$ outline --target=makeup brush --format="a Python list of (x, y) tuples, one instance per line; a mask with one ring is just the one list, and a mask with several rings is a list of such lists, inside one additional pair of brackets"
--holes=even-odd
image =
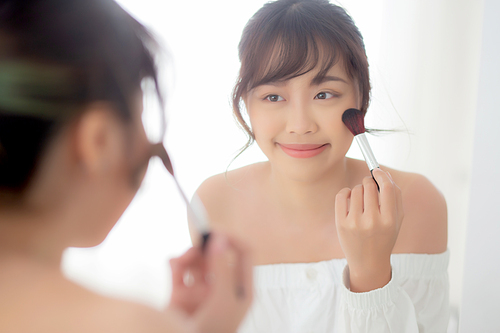
[(210, 232), (208, 215), (204, 206), (201, 200), (197, 194), (194, 195), (192, 201), (190, 203), (175, 176), (173, 168), (168, 154), (163, 144), (159, 143), (153, 146), (152, 156), (158, 156), (162, 161), (165, 167), (172, 176), (179, 192), (186, 204), (188, 211), (192, 218), (193, 224), (202, 237), (201, 246), (202, 251), (204, 251), (210, 236)]
[(367, 139), (365, 135), (364, 117), (363, 113), (359, 110), (354, 108), (350, 108), (345, 111), (342, 116), (342, 120), (346, 126), (351, 132), (354, 136), (361, 150), (365, 160), (371, 173), (372, 177), (377, 185), (378, 190), (380, 191), (378, 184), (373, 176), (373, 169), (379, 168), (379, 165), (375, 158)]

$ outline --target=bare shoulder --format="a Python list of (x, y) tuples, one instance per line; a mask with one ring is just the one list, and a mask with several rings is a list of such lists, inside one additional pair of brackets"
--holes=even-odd
[[(243, 210), (245, 205), (251, 201), (255, 192), (260, 190), (263, 176), (269, 166), (267, 162), (261, 162), (212, 176), (205, 180), (199, 187), (196, 192), (205, 206), (210, 220), (211, 228), (228, 231), (235, 227), (233, 224), (235, 220), (233, 217)], [(199, 237), (198, 233), (193, 227), (192, 223), (189, 223), (190, 234), (194, 245), (198, 244)]]
[(395, 252), (418, 253), (443, 253), (447, 248), (447, 211), (446, 202), (441, 192), (424, 176), (419, 174), (400, 171), (382, 166), (383, 170), (389, 171), (395, 183), (401, 189), (403, 200), (404, 218), (403, 222), (394, 251)]

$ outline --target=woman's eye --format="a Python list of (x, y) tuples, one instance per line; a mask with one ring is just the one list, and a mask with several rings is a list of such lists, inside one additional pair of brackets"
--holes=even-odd
[(325, 92), (322, 92), (318, 93), (315, 97), (315, 99), (328, 99), (333, 97), (335, 96), (331, 93)]
[(276, 102), (283, 101), (284, 99), (284, 98), (278, 95), (268, 95), (265, 99), (272, 102)]

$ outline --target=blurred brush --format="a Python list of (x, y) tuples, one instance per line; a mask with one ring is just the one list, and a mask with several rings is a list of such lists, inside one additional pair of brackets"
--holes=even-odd
[(172, 176), (180, 194), (185, 202), (188, 210), (188, 214), (191, 215), (193, 223), (195, 227), (202, 237), (201, 246), (202, 250), (206, 250), (205, 249), (210, 236), (210, 232), (208, 215), (204, 206), (201, 200), (196, 193), (190, 203), (175, 176), (173, 168), (168, 154), (162, 142), (154, 145), (152, 155), (160, 158), (168, 171)]

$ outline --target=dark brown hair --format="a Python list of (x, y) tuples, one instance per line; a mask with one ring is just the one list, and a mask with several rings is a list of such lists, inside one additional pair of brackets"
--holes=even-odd
[(249, 126), (245, 121), (241, 113), (242, 99), (251, 89), (266, 83), (287, 80), (304, 74), (316, 68), (320, 68), (316, 79), (320, 79), (339, 61), (344, 65), (346, 73), (358, 86), (361, 99), (360, 111), (366, 114), (370, 98), (370, 86), (368, 64), (362, 36), (352, 19), (343, 8), (330, 3), (326, 0), (279, 0), (266, 4), (250, 19), (245, 28), (239, 44), (239, 55), (241, 66), (238, 79), (233, 92), (233, 113), (239, 124), (248, 136), (248, 140), (240, 153), (252, 144), (255, 138)]
[(141, 86), (142, 78), (150, 77), (156, 84), (158, 96), (161, 102), (154, 58), (156, 43), (146, 29), (112, 0), (0, 0), (0, 193), (21, 194), (27, 186), (47, 143), (61, 127), (79, 114), (91, 101), (107, 101), (115, 105), (114, 109), (124, 121), (131, 119), (130, 98)]

